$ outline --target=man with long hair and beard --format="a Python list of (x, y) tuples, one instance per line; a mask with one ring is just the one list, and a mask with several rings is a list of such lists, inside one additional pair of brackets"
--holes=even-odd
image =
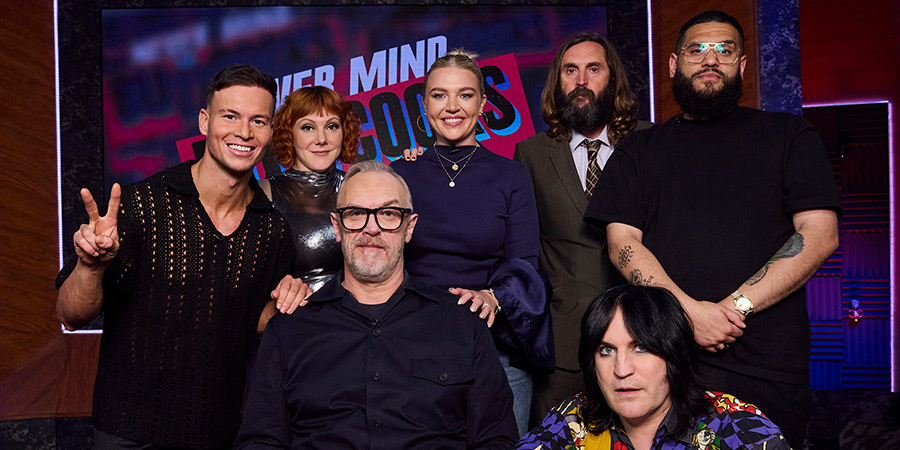
[(833, 174), (822, 141), (810, 124), (798, 116), (740, 107), (741, 78), (747, 63), (741, 26), (732, 16), (720, 11), (706, 11), (685, 22), (669, 60), (674, 96), (684, 113), (633, 136), (615, 152), (597, 186), (597, 193), (587, 211), (585, 220), (606, 227), (610, 258), (631, 284), (661, 286), (673, 292), (690, 317), (701, 359), (701, 375), (707, 388), (727, 392), (755, 404), (782, 429), (788, 442), (797, 449), (804, 445), (809, 414), (809, 361), (810, 339), (804, 284), (838, 246), (838, 219), (841, 209)]
[(636, 128), (647, 127), (649, 123), (637, 121), (635, 100), (623, 65), (614, 48), (600, 34), (583, 32), (574, 36), (560, 46), (551, 65), (541, 99), (543, 118), (550, 128), (517, 144), (514, 159), (526, 165), (533, 180), (540, 224), (541, 251), (538, 263), (554, 287), (550, 305), (557, 368), (553, 373), (535, 377), (531, 414), (531, 423), (539, 423), (548, 410), (573, 393), (585, 389), (576, 353), (581, 317), (591, 301), (608, 288), (624, 282), (609, 261), (598, 256), (606, 253), (606, 240), (603, 233), (585, 224), (583, 218), (592, 190), (615, 146)]

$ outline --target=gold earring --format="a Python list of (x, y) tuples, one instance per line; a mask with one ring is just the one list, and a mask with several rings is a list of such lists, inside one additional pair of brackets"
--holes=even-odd
[(419, 130), (423, 133), (427, 133), (427, 132), (424, 128), (424, 119), (423, 121), (423, 125), (420, 126), (419, 121), (421, 119), (426, 115), (424, 113), (419, 115), (416, 120), (416, 125)]

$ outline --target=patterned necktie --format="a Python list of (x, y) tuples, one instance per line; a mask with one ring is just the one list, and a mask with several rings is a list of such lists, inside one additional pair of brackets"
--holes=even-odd
[(600, 149), (603, 144), (601, 140), (592, 140), (584, 139), (581, 144), (582, 145), (587, 148), (588, 156), (588, 161), (586, 177), (586, 184), (585, 195), (588, 200), (591, 200), (592, 193), (602, 171), (597, 161), (597, 156)]

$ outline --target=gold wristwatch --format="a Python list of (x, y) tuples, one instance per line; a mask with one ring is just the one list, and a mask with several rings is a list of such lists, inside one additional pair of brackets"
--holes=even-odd
[(734, 301), (734, 305), (735, 309), (746, 317), (750, 316), (753, 312), (753, 305), (750, 299), (743, 294), (738, 290), (737, 290), (730, 294)]

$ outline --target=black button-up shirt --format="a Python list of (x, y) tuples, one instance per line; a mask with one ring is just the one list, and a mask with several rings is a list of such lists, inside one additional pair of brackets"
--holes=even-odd
[(512, 395), (485, 322), (456, 302), (457, 298), (444, 290), (418, 283), (407, 275), (403, 284), (375, 314), (341, 286), (344, 276), (340, 273), (308, 299), (311, 303), (289, 315), (278, 315), (268, 324), (260, 348), (251, 390), (236, 448), (255, 448), (259, 447), (408, 449), (413, 448), (511, 448), (517, 435), (512, 409)]

